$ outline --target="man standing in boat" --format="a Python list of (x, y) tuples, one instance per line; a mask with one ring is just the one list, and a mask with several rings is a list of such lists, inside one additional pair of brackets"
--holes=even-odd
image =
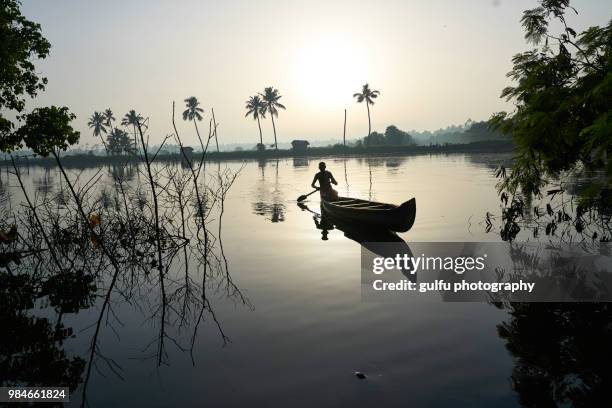
[[(337, 185), (338, 183), (330, 172), (326, 170), (326, 166), (325, 162), (320, 162), (318, 167), (320, 171), (315, 175), (311, 186), (316, 189), (320, 191), (321, 198), (328, 201), (332, 201), (338, 199), (338, 193), (331, 186), (331, 184)], [(314, 184), (318, 181), (319, 185), (318, 187)]]

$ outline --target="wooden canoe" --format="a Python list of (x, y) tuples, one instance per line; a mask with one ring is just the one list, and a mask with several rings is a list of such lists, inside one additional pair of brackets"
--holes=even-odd
[(416, 215), (416, 200), (413, 198), (398, 206), (392, 204), (382, 203), (364, 200), (345, 197), (338, 197), (338, 199), (333, 201), (322, 200), (322, 208), (331, 215), (348, 221), (365, 224), (387, 229), (391, 231), (400, 232), (406, 232), (413, 226)]

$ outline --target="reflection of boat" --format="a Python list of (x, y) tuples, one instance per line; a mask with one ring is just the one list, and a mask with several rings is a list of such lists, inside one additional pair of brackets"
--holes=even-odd
[(406, 232), (411, 228), (414, 222), (416, 214), (416, 200), (413, 198), (398, 206), (391, 204), (370, 201), (343, 197), (339, 197), (337, 200), (333, 201), (322, 200), (322, 208), (332, 216), (348, 221), (361, 223), (375, 226), (392, 231), (401, 232)]
[[(364, 225), (339, 218), (328, 212), (321, 203), (321, 215), (308, 208), (306, 204), (302, 203), (297, 203), (301, 209), (315, 214), (315, 224), (322, 234), (322, 240), (327, 241), (329, 231), (335, 229), (343, 232), (345, 237), (350, 239), (358, 243), (364, 248), (375, 255), (383, 257), (395, 257), (396, 254), (407, 254), (412, 258), (412, 253), (407, 243), (395, 233), (386, 229), (370, 225)], [(402, 273), (411, 281), (416, 282), (416, 274), (412, 274), (407, 270), (402, 270)]]

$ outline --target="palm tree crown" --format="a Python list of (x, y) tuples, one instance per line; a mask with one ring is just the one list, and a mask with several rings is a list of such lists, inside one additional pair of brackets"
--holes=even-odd
[(142, 116), (136, 113), (135, 110), (131, 110), (127, 113), (126, 113), (122, 120), (121, 125), (126, 126), (133, 125), (131, 126), (136, 126), (140, 123), (141, 123), (143, 119)]
[(263, 99), (264, 107), (265, 111), (270, 113), (272, 117), (273, 116), (278, 117), (278, 109), (286, 109), (285, 106), (278, 102), (281, 97), (278, 90), (272, 87), (267, 87), (264, 89), (264, 93), (260, 93), (259, 96)]
[(115, 121), (115, 118), (113, 113), (111, 109), (109, 108), (107, 108), (104, 112), (103, 114), (105, 118), (105, 124), (112, 129), (112, 122)]
[(260, 117), (265, 117), (266, 110), (266, 106), (264, 102), (259, 95), (249, 97), (249, 98), (246, 102), (246, 107), (247, 111), (245, 117), (252, 116), (254, 120), (257, 120), (260, 136), (260, 142), (258, 146), (264, 147), (262, 134), (260, 122)]
[(121, 124), (126, 127), (132, 124), (134, 132), (134, 143), (135, 151), (138, 146), (136, 127), (142, 125), (143, 117), (135, 112), (135, 110), (130, 110), (123, 118)]
[(371, 125), (370, 110), (369, 106), (374, 104), (374, 99), (378, 97), (380, 93), (378, 90), (374, 90), (370, 89), (369, 84), (367, 83), (363, 85), (361, 93), (356, 93), (352, 96), (356, 98), (358, 103), (366, 102), (366, 105), (368, 117), (368, 139), (371, 133)]
[(369, 84), (367, 83), (363, 85), (361, 93), (356, 93), (352, 96), (356, 98), (357, 98), (357, 102), (360, 103), (366, 101), (368, 105), (373, 105), (374, 103), (374, 99), (378, 97), (380, 93), (378, 90), (374, 90), (370, 89)]
[(277, 141), (276, 130), (274, 120), (274, 116), (278, 116), (278, 109), (285, 109), (285, 106), (278, 102), (281, 97), (278, 90), (272, 87), (266, 87), (263, 94), (258, 94), (262, 97), (264, 104), (264, 108), (268, 113), (269, 111), (273, 127), (274, 137), (274, 145), (276, 150), (278, 150)]
[(99, 136), (102, 132), (106, 133), (105, 123), (106, 119), (102, 113), (98, 112), (94, 112), (90, 118), (88, 122), (89, 128), (93, 128), (93, 136)]
[(261, 117), (265, 117), (266, 110), (266, 106), (263, 101), (259, 95), (249, 97), (246, 103), (245, 109), (247, 109), (247, 113), (246, 113), (245, 117), (252, 116), (255, 121)]
[(187, 121), (187, 120), (191, 121), (196, 120), (201, 121), (203, 118), (201, 114), (205, 111), (199, 107), (200, 103), (196, 97), (192, 96), (184, 100), (186, 104), (187, 109), (183, 113), (183, 120)]

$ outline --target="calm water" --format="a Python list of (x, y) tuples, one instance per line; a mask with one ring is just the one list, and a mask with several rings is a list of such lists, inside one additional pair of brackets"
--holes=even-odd
[[(155, 320), (139, 306), (114, 298), (112, 323), (103, 326), (99, 344), (101, 351), (119, 365), (122, 379), (112, 373), (102, 361), (93, 372), (88, 394), (91, 407), (134, 406), (374, 406), (517, 406), (518, 400), (508, 381), (514, 364), (497, 333), (497, 326), (508, 318), (506, 313), (486, 304), (446, 303), (440, 301), (362, 302), (360, 283), (360, 245), (333, 229), (325, 241), (313, 221), (313, 214), (296, 207), (295, 197), (308, 191), (319, 160), (290, 159), (264, 162), (247, 162), (228, 194), (223, 222), (223, 244), (232, 278), (252, 307), (219, 291), (210, 298), (220, 325), (231, 341), (226, 346), (209, 315), (200, 326), (194, 343), (193, 362), (188, 350), (192, 332), (174, 321), (169, 330), (178, 345), (167, 344), (167, 363), (158, 368), (153, 350), (146, 348), (159, 331)], [(484, 234), (483, 215), (499, 208), (492, 169), (508, 156), (490, 154), (326, 160), (341, 194), (398, 204), (414, 196), (417, 200), (417, 219), (411, 231), (400, 235), (407, 241), (476, 241), (499, 240), (495, 234)], [(74, 328), (75, 336), (63, 345), (70, 355), (86, 355), (98, 311), (96, 307), (65, 317), (65, 324)], [(60, 178), (54, 171), (31, 167), (25, 183), (40, 195)], [(310, 209), (319, 213), (318, 196), (313, 195), (307, 203)], [(8, 179), (14, 202), (20, 201), (14, 179)], [(104, 168), (99, 188), (110, 185)], [(352, 372), (365, 372), (369, 380), (359, 381)], [(237, 171), (243, 163), (222, 164)], [(158, 296), (156, 291), (144, 293), (143, 298)], [(94, 174), (95, 170), (86, 170), (81, 177)], [(81, 402), (76, 394), (72, 402)]]

